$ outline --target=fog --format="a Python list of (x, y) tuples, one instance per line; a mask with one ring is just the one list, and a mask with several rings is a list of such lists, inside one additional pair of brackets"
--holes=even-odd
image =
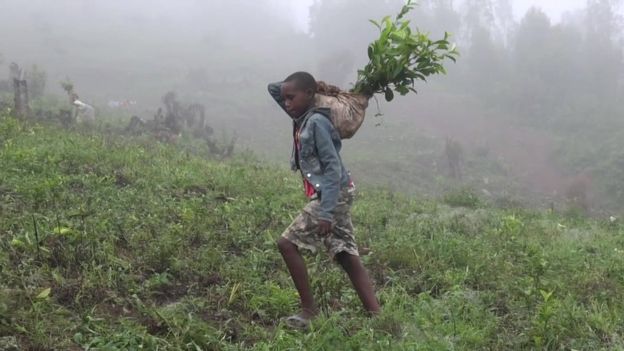
[[(344, 142), (344, 159), (358, 181), (424, 196), (438, 196), (449, 189), (468, 188), (500, 205), (520, 203), (532, 206), (566, 208), (574, 206), (599, 216), (621, 210), (624, 198), (623, 108), (619, 101), (624, 88), (623, 37), (620, 0), (539, 1), (519, 0), (422, 0), (412, 15), (412, 25), (438, 39), (446, 31), (451, 32), (461, 54), (457, 63), (448, 62), (448, 75), (434, 77), (416, 87), (419, 92), (386, 104), (381, 97), (371, 103), (364, 126), (353, 139)], [(60, 81), (71, 80), (82, 100), (95, 106), (99, 119), (129, 120), (133, 114), (149, 120), (161, 104), (161, 96), (174, 90), (181, 100), (204, 104), (210, 125), (222, 136), (238, 135), (237, 150), (249, 150), (267, 162), (284, 166), (290, 154), (291, 125), (266, 92), (266, 85), (300, 69), (311, 72), (317, 78), (348, 89), (367, 60), (366, 47), (379, 33), (367, 20), (398, 13), (402, 0), (373, 1), (339, 0), (296, 1), (280, 0), (149, 1), (59, 0), (0, 0), (0, 80), (8, 79), (8, 64), (15, 62), (28, 71), (34, 65), (46, 72), (46, 101), (64, 102)], [(456, 179), (448, 175), (448, 142), (461, 146), (462, 176)], [(132, 105), (124, 109), (110, 108), (110, 101), (133, 101)]]

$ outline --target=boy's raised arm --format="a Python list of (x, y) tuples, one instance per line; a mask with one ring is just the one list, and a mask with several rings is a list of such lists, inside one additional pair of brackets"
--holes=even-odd
[(285, 104), (283, 99), (281, 95), (281, 87), (283, 83), (284, 82), (274, 82), (276, 83), (271, 83), (268, 85), (268, 89), (269, 93), (272, 97), (284, 111), (286, 111)]

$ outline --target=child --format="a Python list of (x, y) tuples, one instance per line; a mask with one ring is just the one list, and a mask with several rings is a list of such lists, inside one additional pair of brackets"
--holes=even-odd
[(75, 108), (74, 115), (74, 119), (75, 117), (77, 122), (91, 123), (95, 121), (95, 110), (92, 106), (85, 103), (79, 100), (78, 94), (73, 94), (72, 97), (73, 102), (72, 103)]
[(307, 249), (316, 253), (316, 249), (324, 247), (329, 253), (346, 271), (366, 310), (372, 314), (377, 314), (380, 310), (371, 282), (366, 271), (361, 262), (353, 234), (350, 210), (353, 201), (355, 189), (348, 172), (345, 168), (340, 157), (341, 141), (338, 133), (331, 123), (329, 109), (313, 107), (317, 83), (310, 73), (297, 72), (287, 77), (284, 82), (270, 84), (268, 88), (271, 95), (293, 120), (293, 150), (291, 158), (291, 166), (293, 170), (300, 170), (303, 178), (304, 191), (310, 201), (277, 242), (279, 250), (287, 266), (300, 297), (301, 307), (300, 313), (283, 319), (287, 325), (294, 328), (306, 328), (318, 312), (310, 286), (307, 270), (299, 249)]

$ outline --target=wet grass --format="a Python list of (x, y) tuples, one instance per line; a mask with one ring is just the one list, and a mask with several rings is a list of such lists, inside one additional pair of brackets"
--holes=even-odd
[(306, 332), (291, 332), (278, 323), (280, 316), (296, 311), (297, 297), (274, 242), (304, 203), (298, 178), (287, 171), (264, 165), (248, 154), (223, 163), (210, 159), (194, 149), (157, 143), (147, 138), (129, 139), (104, 133), (69, 132), (55, 127), (21, 123), (5, 116), (0, 119), (0, 338), (14, 336), (23, 350), (129, 350), (138, 349), (161, 350), (400, 350), (623, 349), (624, 231), (619, 224), (517, 209), (489, 208), (468, 192), (453, 193), (439, 202), (410, 197), (380, 189), (362, 187), (353, 212), (359, 244), (372, 250), (363, 258), (373, 277), (385, 312), (375, 320), (366, 317), (344, 274), (324, 256), (308, 257), (314, 290), (326, 313)]

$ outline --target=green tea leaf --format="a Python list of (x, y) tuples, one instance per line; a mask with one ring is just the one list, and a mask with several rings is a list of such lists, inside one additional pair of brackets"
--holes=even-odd
[(73, 231), (69, 228), (65, 227), (58, 227), (54, 228), (54, 233), (60, 235), (65, 235), (73, 233), (71, 232)]
[(24, 248), (26, 245), (23, 241), (16, 238), (15, 238), (10, 241), (11, 246), (12, 246), (16, 248)]
[(374, 25), (380, 30), (381, 30), (381, 26), (377, 21), (370, 19), (369, 18), (369, 22), (370, 22)]
[(51, 292), (51, 288), (47, 288), (43, 290), (36, 296), (36, 299), (41, 300), (47, 299), (49, 296)]
[(391, 101), (394, 97), (393, 90), (403, 95), (411, 91), (415, 80), (426, 81), (427, 76), (446, 72), (442, 64), (447, 59), (455, 62), (458, 55), (454, 45), (449, 42), (450, 34), (445, 33), (444, 38), (432, 42), (428, 35), (410, 27), (410, 21), (404, 18), (415, 5), (409, 0), (393, 21), (390, 16), (386, 16), (379, 22), (373, 20), (369, 21), (380, 30), (379, 38), (369, 45), (368, 50), (369, 63), (362, 69), (358, 69), (358, 77), (354, 86), (353, 92), (371, 96), (376, 93), (383, 93), (387, 101)]

